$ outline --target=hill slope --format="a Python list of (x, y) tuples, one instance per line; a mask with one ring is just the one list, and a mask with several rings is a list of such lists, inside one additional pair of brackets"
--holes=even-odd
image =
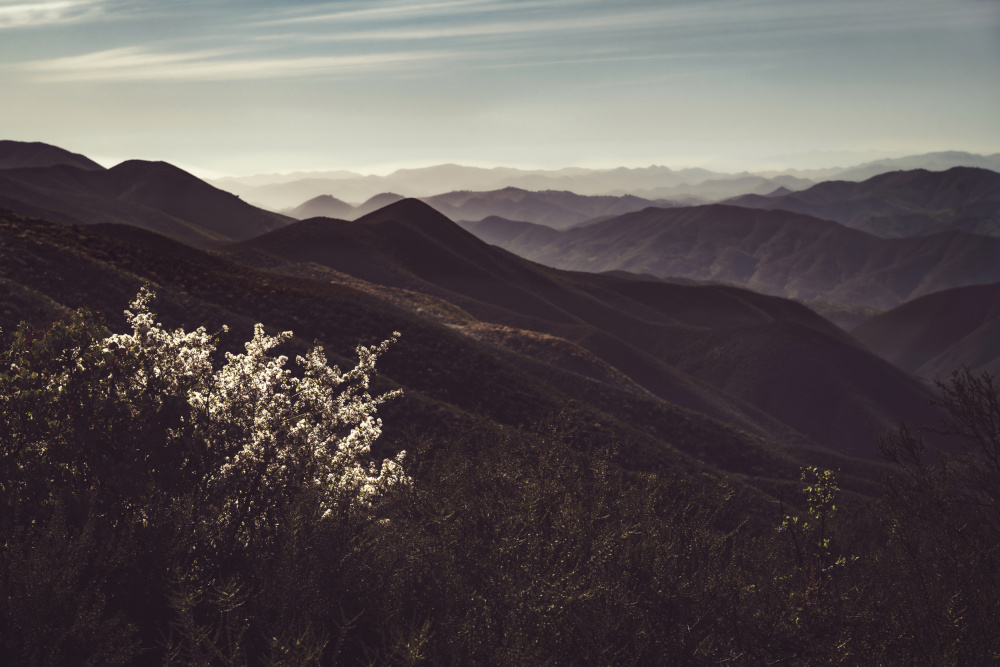
[(907, 371), (924, 377), (943, 379), (963, 365), (975, 371), (1000, 372), (1000, 283), (951, 289), (926, 295), (886, 312), (868, 319), (852, 331), (856, 337), (879, 355)]

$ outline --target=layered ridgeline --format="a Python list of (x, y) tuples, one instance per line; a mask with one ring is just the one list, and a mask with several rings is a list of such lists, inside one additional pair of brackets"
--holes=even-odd
[(642, 168), (527, 170), (500, 167), (488, 169), (450, 164), (414, 169), (400, 169), (386, 176), (364, 175), (342, 171), (259, 175), (217, 179), (213, 184), (273, 210), (291, 209), (315, 197), (326, 195), (350, 202), (359, 202), (383, 192), (396, 192), (407, 196), (421, 198), (452, 191), (494, 191), (510, 187), (532, 191), (569, 191), (582, 195), (616, 196), (629, 195), (652, 199), (664, 198), (690, 204), (693, 198), (711, 201), (747, 194), (766, 195), (780, 189), (787, 191), (803, 190), (818, 182), (832, 179), (858, 181), (891, 171), (922, 169), (941, 171), (957, 166), (976, 167), (1000, 171), (1000, 155), (979, 155), (960, 152), (941, 152), (870, 162), (855, 166), (746, 173), (721, 173), (699, 168), (675, 169), (656, 165)]
[(80, 156), (43, 144), (26, 144), (19, 142), (4, 142), (0, 147), (0, 208), (36, 217), (75, 224), (124, 223), (145, 228), (198, 247), (208, 247), (255, 236), (286, 224), (291, 219), (248, 205), (236, 196), (211, 186), (192, 175), (167, 163), (129, 160), (108, 170)]
[(929, 378), (945, 379), (956, 369), (965, 366), (977, 372), (1000, 373), (1000, 282), (952, 289), (930, 294), (868, 319), (853, 330), (852, 334), (878, 354), (906, 371)]
[[(480, 192), (468, 191), (455, 191), (423, 198), (424, 202), (453, 220), (479, 220), (494, 216), (515, 220), (522, 220), (562, 229), (654, 206), (667, 207), (678, 205), (668, 200), (653, 200), (632, 196), (585, 196), (566, 191), (549, 190), (536, 192), (509, 187), (500, 190)], [(351, 220), (356, 219), (403, 198), (396, 193), (381, 193), (355, 207), (330, 195), (320, 195), (287, 212), (296, 219), (307, 219), (311, 217), (327, 217)]]
[(605, 169), (568, 168), (557, 170), (524, 170), (509, 168), (488, 169), (455, 165), (438, 165), (419, 169), (402, 169), (385, 176), (365, 176), (342, 172), (322, 172), (263, 175), (217, 179), (214, 184), (256, 203), (279, 210), (291, 208), (317, 196), (328, 195), (349, 201), (362, 201), (384, 192), (398, 192), (411, 197), (430, 197), (444, 192), (459, 191), (485, 192), (512, 188), (533, 191), (571, 191), (580, 195), (617, 196), (628, 194), (650, 198), (682, 199), (688, 197), (717, 199), (749, 193), (769, 193), (781, 187), (797, 190), (813, 184), (812, 180), (788, 175), (763, 176), (748, 174), (725, 174), (698, 168), (674, 170), (663, 166)]
[(955, 231), (915, 237), (884, 239), (831, 221), (780, 210), (757, 210), (723, 204), (670, 209), (652, 208), (564, 231), (493, 218), (463, 225), (481, 238), (537, 262), (564, 269), (595, 272), (616, 271), (732, 283), (762, 292), (796, 299), (868, 306), (884, 309), (941, 289), (1000, 280), (1000, 239)]
[(832, 221), (882, 237), (892, 238), (934, 234), (947, 231), (959, 231), (1000, 237), (1000, 173), (980, 168), (954, 167), (942, 172), (921, 170), (891, 172), (876, 176), (862, 182), (832, 181), (821, 183), (799, 192), (781, 192), (769, 196), (747, 195), (730, 200), (732, 204), (745, 207), (797, 212)]
[(599, 376), (608, 370), (654, 396), (772, 438), (783, 438), (780, 429), (785, 427), (836, 450), (862, 456), (873, 456), (871, 432), (892, 426), (897, 417), (909, 419), (923, 413), (928, 395), (922, 386), (875, 357), (834, 326), (799, 304), (730, 287), (684, 285), (552, 270), (483, 243), (422, 202), (406, 199), (352, 223), (322, 218), (304, 221), (229, 248), (226, 254), (241, 262), (288, 273), (318, 277), (347, 275), (380, 287), (415, 311), (427, 312), (426, 296), (451, 304), (440, 316), (456, 330), (564, 368), (583, 368), (590, 359), (590, 374)]

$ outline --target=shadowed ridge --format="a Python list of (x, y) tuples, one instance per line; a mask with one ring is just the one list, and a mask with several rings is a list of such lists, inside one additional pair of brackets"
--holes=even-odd
[(287, 224), (290, 218), (256, 208), (229, 194), (168, 163), (129, 160), (109, 170), (89, 171), (66, 165), (38, 168), (0, 170), (0, 202), (11, 210), (65, 222), (84, 224), (109, 223), (130, 224), (148, 229), (199, 247), (209, 247), (252, 237)]

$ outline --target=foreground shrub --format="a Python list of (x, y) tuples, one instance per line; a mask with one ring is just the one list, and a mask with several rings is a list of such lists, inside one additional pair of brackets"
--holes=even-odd
[[(46, 585), (78, 586), (76, 591), (53, 589), (54, 603), (94, 624), (106, 605), (92, 587), (117, 573), (121, 589), (109, 586), (124, 607), (138, 614), (158, 614), (142, 592), (161, 586), (179, 587), (184, 595), (220, 586), (227, 576), (248, 576), (244, 565), (280, 551), (296, 515), (310, 525), (359, 523), (371, 519), (393, 494), (410, 483), (402, 468), (403, 452), (377, 466), (368, 454), (381, 429), (376, 408), (399, 391), (372, 398), (368, 391), (377, 358), (398, 335), (379, 346), (358, 347), (359, 365), (345, 373), (328, 365), (320, 348), (299, 359), (300, 376), (285, 368), (286, 358), (270, 353), (292, 333), (268, 336), (259, 324), (243, 355), (227, 354), (219, 369), (215, 369), (216, 342), (202, 327), (192, 332), (163, 329), (149, 309), (152, 293), (144, 287), (126, 315), (133, 332), (113, 335), (84, 310), (41, 331), (22, 325), (0, 363), (0, 527), (3, 531), (3, 609), (0, 613), (3, 646), (12, 658), (34, 662), (40, 644), (53, 656), (82, 629), (51, 637), (42, 627), (26, 623), (17, 609)], [(187, 614), (193, 607), (179, 598), (170, 602), (174, 616)], [(93, 544), (119, 545), (113, 557), (101, 556)], [(129, 576), (146, 581), (138, 586), (123, 585)], [(104, 652), (128, 643), (118, 640)]]

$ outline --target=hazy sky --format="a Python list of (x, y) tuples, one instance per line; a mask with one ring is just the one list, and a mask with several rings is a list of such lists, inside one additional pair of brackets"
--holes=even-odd
[(368, 171), (450, 162), (488, 166), (703, 166), (726, 169), (771, 165), (832, 166), (881, 156), (953, 149), (984, 153), (1000, 152), (1000, 0), (366, 0), (264, 2), (255, 0), (0, 0), (0, 138), (50, 142), (110, 164), (126, 158), (164, 159), (204, 175), (343, 168)]

